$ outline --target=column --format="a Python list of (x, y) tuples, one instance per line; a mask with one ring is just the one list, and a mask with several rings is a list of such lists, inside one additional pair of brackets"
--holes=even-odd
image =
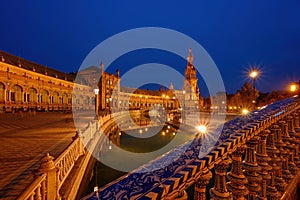
[(262, 169), (261, 168), (258, 164), (256, 159), (255, 148), (255, 147), (258, 143), (258, 139), (259, 138), (255, 137), (254, 138), (246, 142), (247, 147), (246, 150), (246, 154), (245, 159), (242, 166), (245, 170), (244, 173), (248, 180), (248, 183), (246, 183), (246, 186), (249, 190), (249, 194), (247, 195), (247, 199), (253, 200), (257, 199), (258, 192), (262, 189), (261, 188), (259, 184), (262, 180), (261, 176), (259, 176), (257, 172), (258, 172)]
[(212, 175), (211, 171), (207, 171), (209, 172), (202, 173), (198, 179), (196, 181), (194, 191), (194, 200), (206, 200), (206, 188), (209, 182), (212, 177)]
[(242, 157), (244, 153), (244, 147), (238, 147), (232, 154), (232, 167), (231, 171), (226, 175), (230, 182), (228, 183), (227, 184), (228, 190), (232, 193), (233, 199), (244, 200), (245, 200), (245, 197), (248, 193), (249, 192), (245, 185), (248, 181), (246, 177), (244, 175), (242, 168)]
[(271, 159), (268, 155), (266, 149), (266, 139), (270, 132), (269, 130), (263, 130), (263, 131), (259, 133), (260, 139), (259, 143), (258, 144), (258, 150), (256, 154), (257, 160), (258, 163), (261, 168), (261, 171), (257, 173), (262, 177), (262, 182), (261, 186), (262, 188), (259, 194), (259, 199), (267, 200), (267, 182), (270, 182), (271, 178), (271, 176), (269, 173), (270, 170), (272, 170), (272, 167), (267, 163), (271, 161)]
[(286, 161), (283, 157), (283, 153), (286, 151), (282, 148), (286, 146), (285, 145), (282, 140), (281, 135), (281, 130), (279, 126), (277, 125), (272, 125), (271, 130), (271, 131), (274, 135), (274, 143), (276, 147), (277, 151), (277, 155), (278, 159), (276, 164), (278, 165), (279, 169), (276, 174), (275, 181), (275, 185), (277, 189), (277, 190), (281, 192), (281, 194), (284, 192), (287, 185), (284, 179), (283, 178), (283, 171), (282, 166), (285, 161)]
[(210, 189), (210, 195), (212, 200), (218, 200), (223, 199), (221, 200), (229, 199), (227, 200), (232, 199), (231, 195), (228, 191), (226, 185), (226, 172), (229, 165), (231, 161), (230, 159), (226, 158), (219, 163), (214, 166), (215, 171), (216, 175), (215, 176), (215, 180), (214, 187)]
[(277, 163), (280, 162), (280, 158), (276, 156), (279, 152), (275, 145), (274, 130), (273, 132), (272, 129), (267, 137), (267, 140), (266, 149), (268, 156), (272, 159), (268, 162), (272, 169), (269, 173), (271, 175), (271, 179), (267, 183), (267, 199), (274, 200), (278, 199), (281, 197), (281, 193), (279, 192), (275, 186), (275, 177), (277, 177), (277, 181), (279, 179), (283, 181), (283, 183), (285, 183), (283, 179), (279, 177), (279, 172), (281, 176), (281, 169), (277, 164)]

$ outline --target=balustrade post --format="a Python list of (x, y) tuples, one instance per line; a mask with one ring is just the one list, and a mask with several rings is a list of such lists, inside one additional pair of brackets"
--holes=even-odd
[(198, 179), (197, 179), (195, 183), (194, 194), (194, 200), (206, 200), (206, 188), (209, 182), (212, 177), (212, 175), (211, 171), (209, 171), (205, 173), (202, 173)]
[(177, 200), (188, 200), (188, 196), (186, 191), (184, 190), (182, 191), (180, 191), (180, 192), (176, 198), (174, 199)]
[(283, 178), (283, 170), (282, 168), (283, 164), (286, 160), (287, 159), (283, 158), (283, 153), (286, 151), (282, 148), (286, 146), (283, 142), (281, 136), (281, 130), (279, 126), (277, 125), (272, 125), (271, 130), (271, 131), (274, 135), (274, 142), (277, 149), (278, 149), (277, 154), (278, 158), (279, 158), (276, 164), (279, 166), (279, 170), (277, 172), (275, 179), (275, 185), (278, 191), (279, 191), (282, 193), (284, 192), (287, 185), (284, 179)]
[(242, 165), (245, 170), (244, 173), (248, 180), (248, 183), (246, 183), (246, 186), (249, 190), (249, 194), (247, 195), (247, 199), (253, 199), (253, 200), (257, 199), (258, 192), (262, 189), (261, 188), (259, 184), (262, 180), (261, 176), (259, 176), (257, 172), (258, 172), (262, 169), (261, 168), (258, 164), (256, 159), (255, 148), (258, 142), (258, 138), (256, 137), (254, 137), (254, 138), (246, 142), (247, 147), (246, 150), (246, 154), (245, 159)]
[[(280, 160), (280, 158), (276, 156), (279, 152), (275, 145), (274, 130), (273, 132), (272, 128), (268, 136), (267, 137), (266, 149), (267, 153), (271, 159), (268, 163), (272, 168), (273, 169), (269, 172), (271, 176), (271, 178), (267, 184), (267, 199), (274, 200), (276, 200), (280, 198), (281, 194), (278, 192), (276, 187), (275, 186), (275, 177), (278, 177), (279, 172), (281, 175), (281, 168), (276, 164), (281, 161)], [(283, 181), (284, 181), (282, 178), (280, 179)], [(276, 178), (279, 179), (281, 178)]]
[[(280, 145), (280, 146), (285, 149), (280, 150), (281, 157), (284, 158), (282, 165), (283, 178), (284, 178), (286, 182), (291, 182), (289, 181), (293, 179), (293, 176), (290, 170), (291, 167), (294, 172), (296, 169), (295, 163), (293, 163), (293, 158), (294, 157), (290, 158), (290, 150), (291, 150), (293, 154), (295, 146), (295, 145), (291, 143), (290, 144), (291, 139), (288, 132), (289, 130), (288, 123), (284, 122), (286, 121), (281, 121), (279, 122), (281, 129), (281, 131), (278, 131), (279, 136), (281, 134), (282, 141), (284, 141), (284, 145)], [(286, 117), (286, 118), (290, 124), (291, 123), (291, 119), (290, 117)]]
[(44, 173), (46, 173), (47, 176), (46, 181), (46, 188), (47, 200), (57, 200), (61, 199), (61, 198), (58, 191), (57, 185), (57, 168), (56, 168), (53, 160), (55, 159), (47, 153), (41, 160), (41, 162), (40, 166), (35, 174), (38, 175)]
[(269, 130), (263, 130), (263, 131), (259, 133), (260, 137), (260, 140), (258, 146), (258, 150), (256, 154), (257, 159), (258, 163), (262, 170), (259, 172), (258, 173), (262, 178), (262, 182), (261, 186), (262, 188), (259, 195), (259, 199), (267, 200), (267, 181), (268, 183), (271, 179), (271, 175), (269, 173), (270, 170), (272, 170), (272, 167), (267, 163), (271, 161), (271, 159), (268, 155), (266, 149), (266, 139), (270, 132)]
[[(293, 113), (294, 119), (295, 132), (299, 134), (300, 132), (300, 113), (298, 109), (297, 111)], [(299, 137), (298, 134), (297, 136)]]
[(294, 120), (292, 116), (287, 116), (286, 119), (288, 127), (288, 133), (295, 133), (294, 124)]
[(228, 190), (232, 193), (233, 199), (244, 200), (246, 195), (249, 193), (248, 188), (244, 186), (248, 181), (246, 177), (244, 175), (242, 168), (242, 157), (244, 153), (244, 147), (238, 147), (232, 154), (232, 166), (231, 170), (227, 175), (228, 180), (231, 182), (227, 183)]
[(228, 192), (226, 185), (226, 172), (229, 165), (231, 161), (229, 158), (226, 158), (219, 163), (214, 165), (215, 173), (216, 173), (214, 187), (210, 189), (210, 195), (212, 200), (218, 200), (223, 199), (221, 200), (229, 199), (227, 200), (232, 199), (232, 195)]

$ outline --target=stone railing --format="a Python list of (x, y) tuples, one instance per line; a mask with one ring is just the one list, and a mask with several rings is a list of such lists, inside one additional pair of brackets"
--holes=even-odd
[(41, 174), (40, 176), (36, 177), (36, 178), (31, 184), (29, 187), (27, 187), (26, 191), (21, 194), (18, 198), (19, 199), (29, 199), (45, 200), (47, 196), (46, 191), (46, 178), (47, 178), (46, 174)]
[(57, 167), (56, 176), (56, 184), (57, 190), (59, 190), (75, 164), (79, 157), (85, 153), (84, 147), (79, 137), (77, 137), (69, 146), (54, 162), (56, 169)]
[[(202, 136), (196, 137), (188, 147), (183, 145), (171, 151), (164, 156), (155, 160), (127, 175), (85, 197), (84, 199), (125, 199), (187, 199), (187, 194), (185, 190), (190, 187), (194, 187), (194, 199), (281, 199), (296, 199), (297, 184), (299, 183), (299, 179), (300, 157), (299, 153), (300, 143), (300, 126), (299, 122), (300, 112), (300, 106), (299, 99), (295, 98), (290, 98), (272, 104), (258, 111), (253, 112), (247, 116), (239, 117), (229, 122), (225, 123), (218, 141), (211, 141), (216, 144), (210, 149), (205, 149), (205, 141)], [(214, 180), (214, 186), (208, 186), (209, 182), (212, 177)], [(206, 189), (210, 189), (210, 197), (206, 197)], [(170, 164), (163, 164), (167, 160), (175, 160)], [(199, 156), (204, 151), (208, 151), (206, 156)], [(232, 162), (231, 171), (227, 173), (227, 169)], [(216, 137), (212, 131), (210, 138)], [(165, 166), (162, 168), (157, 168), (157, 166)], [(230, 181), (226, 184), (226, 178)], [(210, 172), (213, 168), (214, 173)]]
[[(76, 163), (81, 156), (85, 156), (85, 160), (86, 160), (79, 170), (85, 171), (85, 167), (87, 167), (88, 161), (92, 155), (88, 152), (86, 152), (84, 144), (90, 148), (94, 148), (105, 136), (100, 134), (100, 123), (102, 131), (106, 134), (105, 130), (109, 130), (114, 123), (115, 118), (121, 118), (126, 112), (120, 112), (113, 115), (109, 114), (99, 117), (99, 121), (95, 120), (89, 122), (87, 127), (82, 130), (78, 130), (78, 134), (74, 137), (72, 143), (61, 153), (59, 157), (54, 160), (54, 158), (48, 154), (41, 159), (41, 163), (39, 169), (33, 173), (36, 175), (34, 180), (22, 193), (18, 198), (20, 200), (35, 200), (48, 199), (46, 200), (55, 199), (61, 199), (60, 190), (65, 183), (73, 168)], [(69, 191), (73, 192), (72, 197), (74, 197), (74, 189), (76, 192), (76, 187), (73, 185)], [(80, 181), (76, 183), (78, 188), (80, 184)]]

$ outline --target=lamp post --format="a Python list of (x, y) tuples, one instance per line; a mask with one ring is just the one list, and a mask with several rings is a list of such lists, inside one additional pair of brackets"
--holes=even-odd
[(168, 102), (169, 96), (167, 94), (166, 99), (166, 103), (167, 111), (169, 107)]
[(183, 116), (182, 115), (183, 123), (185, 122), (185, 111), (186, 113), (185, 106), (185, 96), (186, 92), (187, 91), (183, 90), (183, 108), (182, 112)]
[(140, 104), (139, 102), (140, 106), (140, 125), (141, 127), (141, 122), (142, 114), (141, 105), (141, 101), (142, 95), (138, 96), (140, 97)]
[(162, 100), (163, 104), (162, 105), (164, 110), (164, 102), (165, 94), (162, 94)]
[(255, 69), (254, 69), (250, 71), (249, 76), (252, 80), (253, 93), (253, 97), (252, 101), (253, 105), (253, 109), (255, 109), (256, 102), (255, 93), (256, 88), (255, 85), (256, 78), (259, 74), (259, 72)]
[(98, 119), (98, 98), (99, 90), (97, 87), (95, 90), (94, 88), (95, 98), (95, 107), (96, 119)]

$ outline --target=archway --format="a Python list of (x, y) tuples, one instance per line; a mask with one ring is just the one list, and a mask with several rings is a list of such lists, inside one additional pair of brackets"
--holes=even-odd
[(4, 103), (5, 101), (5, 85), (4, 84), (0, 82), (0, 103)]
[(27, 96), (27, 101), (29, 102), (36, 103), (37, 101), (37, 90), (34, 88), (29, 88)]
[(22, 87), (18, 85), (14, 85), (12, 88), (11, 95), (11, 101), (20, 102), (24, 101), (23, 100), (22, 95), (23, 89)]

